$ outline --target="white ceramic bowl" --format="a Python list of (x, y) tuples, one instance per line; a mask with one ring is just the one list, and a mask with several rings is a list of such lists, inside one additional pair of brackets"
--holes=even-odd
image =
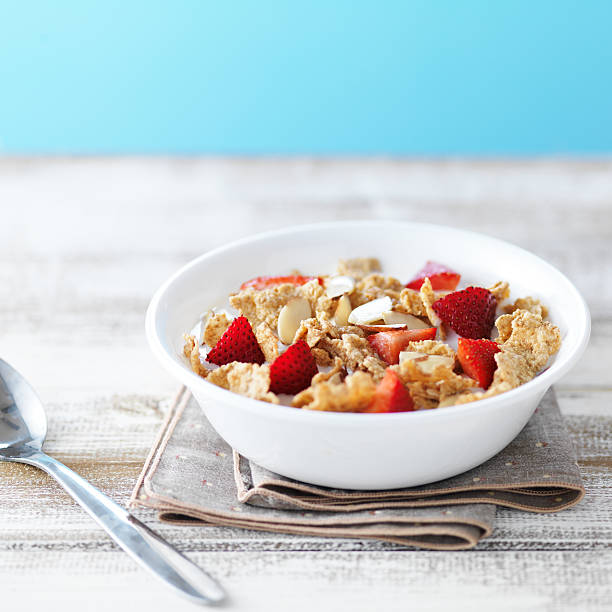
[[(550, 264), (515, 246), (487, 236), (442, 226), (389, 221), (361, 221), (330, 223), (289, 228), (244, 239), (202, 255), (179, 270), (155, 293), (147, 312), (146, 331), (151, 348), (166, 369), (190, 389), (215, 429), (229, 444), (246, 457), (275, 472), (305, 482), (332, 487), (368, 490), (417, 486), (450, 477), (481, 464), (504, 448), (524, 427), (547, 389), (564, 375), (579, 359), (589, 339), (590, 317), (585, 302), (571, 282)], [(237, 395), (205, 381), (192, 372), (182, 354), (182, 334), (194, 325), (200, 313), (213, 306), (227, 306), (227, 295), (238, 288), (244, 280), (261, 275), (284, 274), (295, 268), (307, 274), (331, 273), (339, 258), (374, 256), (381, 260), (384, 272), (407, 281), (427, 258), (442, 262), (462, 273), (461, 287), (471, 283), (488, 286), (498, 280), (508, 280), (514, 297), (530, 295), (540, 298), (550, 308), (550, 318), (561, 330), (564, 343), (548, 369), (529, 383), (493, 398), (454, 407), (406, 413), (382, 414), (326, 413), (273, 405)]]

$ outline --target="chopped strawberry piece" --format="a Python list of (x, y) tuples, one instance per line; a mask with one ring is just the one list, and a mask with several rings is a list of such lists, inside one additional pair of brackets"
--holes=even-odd
[(414, 411), (414, 406), (413, 401), (410, 394), (399, 378), (396, 372), (387, 368), (385, 375), (378, 385), (376, 391), (375, 395), (369, 407), (365, 412), (372, 413), (384, 413)]
[(258, 290), (262, 290), (275, 285), (282, 284), (290, 284), (301, 285), (318, 278), (319, 284), (323, 284), (323, 280), (319, 277), (296, 275), (288, 275), (286, 276), (262, 276), (254, 278), (243, 283), (239, 289), (243, 290), (250, 287)]
[(455, 332), (461, 336), (469, 338), (489, 338), (492, 329), (496, 311), (497, 301), (491, 292), (481, 287), (469, 287), (463, 290), (454, 292), (434, 302), (433, 308), (443, 322), (450, 326)]
[(296, 394), (309, 386), (314, 375), (317, 374), (318, 370), (315, 360), (307, 343), (302, 340), (300, 340), (292, 345), (272, 363), (270, 371), (271, 384), (270, 385), (270, 391), (277, 393)]
[(416, 290), (420, 289), (426, 277), (429, 277), (433, 290), (442, 290), (451, 291), (455, 290), (461, 278), (460, 274), (442, 264), (431, 261), (427, 261), (423, 268), (416, 274), (414, 278), (405, 285), (408, 288)]
[(457, 356), (460, 363), (465, 373), (477, 382), (479, 387), (486, 389), (490, 386), (497, 366), (494, 355), (502, 350), (496, 342), (485, 339), (477, 339), (459, 338)]
[(246, 317), (240, 316), (233, 321), (212, 349), (208, 354), (206, 360), (211, 363), (219, 365), (224, 365), (234, 361), (263, 364), (265, 360), (264, 355), (260, 347), (250, 324)]
[(382, 359), (390, 365), (399, 363), (399, 354), (411, 341), (428, 340), (433, 340), (436, 335), (436, 327), (431, 328), (410, 330), (395, 330), (376, 333), (371, 335), (367, 338), (370, 344)]

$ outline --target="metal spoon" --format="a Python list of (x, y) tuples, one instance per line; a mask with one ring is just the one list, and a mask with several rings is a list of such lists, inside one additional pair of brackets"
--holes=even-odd
[(225, 597), (224, 591), (213, 579), (154, 532), (72, 470), (44, 453), (41, 449), (47, 432), (47, 422), (43, 405), (31, 386), (17, 371), (0, 358), (0, 461), (20, 462), (36, 466), (51, 475), (107, 532), (116, 543), (141, 565), (182, 595), (199, 604), (213, 604), (221, 602)]

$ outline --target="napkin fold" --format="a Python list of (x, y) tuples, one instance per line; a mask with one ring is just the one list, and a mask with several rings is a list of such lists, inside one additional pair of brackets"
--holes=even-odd
[(497, 455), (477, 468), (448, 479), (420, 487), (381, 491), (353, 491), (314, 486), (276, 474), (248, 460), (231, 449), (214, 430), (190, 392), (182, 388), (172, 406), (133, 491), (131, 505), (157, 509), (160, 520), (178, 524), (220, 525), (304, 535), (383, 540), (407, 546), (441, 550), (470, 549), (492, 532), (497, 505), (533, 512), (556, 512), (578, 503), (585, 493), (572, 446), (552, 390), (546, 394), (532, 418), (516, 439)]

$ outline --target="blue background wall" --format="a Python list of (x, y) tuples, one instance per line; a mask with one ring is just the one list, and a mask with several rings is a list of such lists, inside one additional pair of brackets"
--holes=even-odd
[(255, 1), (56, 0), (0, 0), (0, 153), (327, 153), (486, 154), (597, 153), (612, 151), (612, 1), (464, 0), (434, 1)]

